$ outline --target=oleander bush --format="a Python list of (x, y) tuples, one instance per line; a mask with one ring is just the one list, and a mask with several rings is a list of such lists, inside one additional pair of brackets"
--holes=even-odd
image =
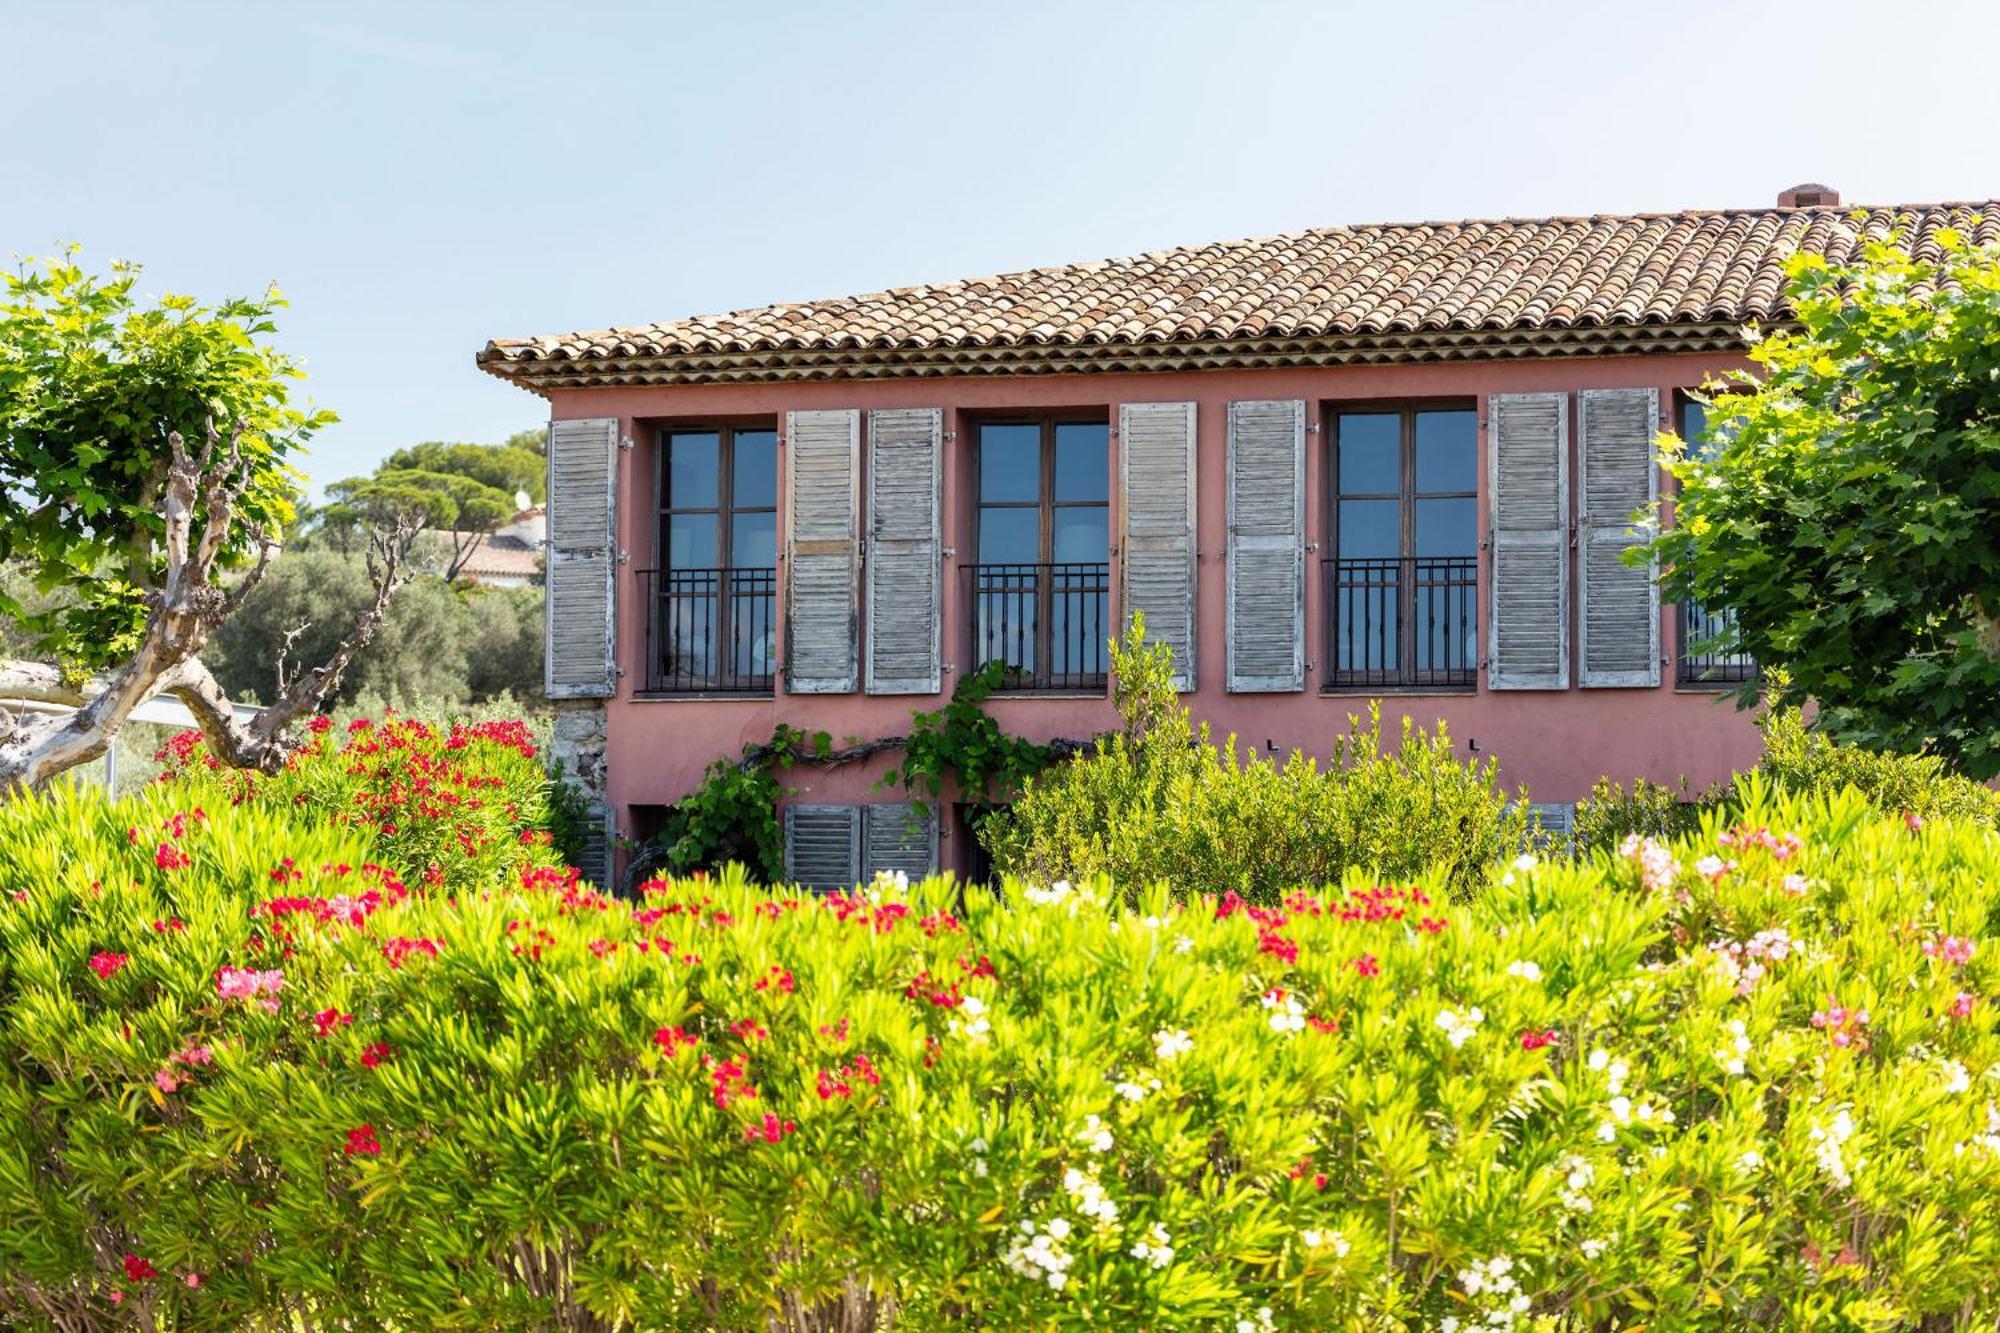
[(173, 735), (156, 757), (165, 765), (160, 779), (182, 803), (211, 809), (245, 803), (293, 809), (304, 818), (371, 833), (380, 859), (412, 882), (456, 892), (511, 881), (521, 867), (557, 865), (552, 828), (562, 819), (561, 793), (540, 759), (535, 738), (526, 722), (509, 719), (452, 722), (442, 726), (391, 712), (379, 721), (359, 716), (340, 726), (322, 715), (311, 720), (307, 744), (282, 773), (267, 776), (223, 766), (208, 752), (198, 730)]
[(1954, 1328), (2000, 1318), (2000, 1046), (1994, 1024), (2000, 845), (1983, 826), (1875, 816), (1854, 793), (1809, 802), (1746, 779), (1735, 816), (1671, 844), (1641, 838), (1576, 864), (1517, 859), (1470, 903), (1450, 902), (1442, 873), (1392, 887), (1361, 876), (1269, 906), (1083, 883), (963, 893), (943, 881), (814, 898), (776, 897), (733, 876), (655, 883), (625, 903), (533, 863), (473, 892), (426, 886), (382, 862), (383, 830), (274, 799), (194, 805), (178, 783), (116, 806), (74, 791), (0, 805), (0, 1320), (21, 1328), (1628, 1328)]
[(1399, 879), (1438, 870), (1454, 894), (1469, 894), (1482, 882), (1488, 866), (1522, 847), (1533, 832), (1523, 790), (1512, 800), (1498, 785), (1496, 761), (1466, 762), (1457, 756), (1445, 726), (1427, 734), (1404, 719), (1399, 737), (1385, 743), (1378, 705), (1371, 701), (1366, 721), (1352, 715), (1325, 768), (1296, 751), (1283, 763), (1242, 747), (1234, 734), (1217, 743), (1206, 723), (1196, 726), (1174, 690), (1169, 649), (1144, 642), (1141, 619), (1121, 643), (1111, 644), (1116, 698), (1125, 726), (1087, 751), (1030, 779), (1008, 814), (984, 821), (979, 832), (998, 872), (1043, 882), (1107, 877), (1130, 893), (1163, 882), (1179, 894), (1235, 892), (1255, 903), (1272, 904), (1298, 886), (1336, 884), (1353, 867)]

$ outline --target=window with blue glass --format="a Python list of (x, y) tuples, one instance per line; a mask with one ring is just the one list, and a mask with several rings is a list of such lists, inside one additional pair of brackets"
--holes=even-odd
[(976, 480), (976, 523), (973, 560), (967, 567), (971, 662), (977, 667), (996, 660), (1004, 664), (1003, 687), (1012, 690), (1102, 691), (1107, 681), (1109, 624), (1109, 428), (1106, 421), (1047, 416), (980, 421), (974, 429), (973, 468)]
[(643, 688), (649, 692), (770, 692), (776, 655), (777, 432), (770, 424), (665, 428), (660, 432), (658, 458), (659, 517), (656, 568), (641, 572), (648, 603), (647, 673)]
[(1469, 688), (1477, 679), (1477, 415), (1471, 404), (1344, 407), (1333, 412), (1328, 433), (1331, 551), (1322, 558), (1328, 633), (1328, 685), (1335, 688)]
[[(1757, 676), (1755, 662), (1745, 653), (1718, 649), (1715, 645), (1728, 639), (1735, 625), (1727, 609), (1710, 609), (1695, 601), (1686, 601), (1678, 608), (1679, 654), (1676, 666), (1676, 683), (1684, 687), (1729, 689)], [(1723, 442), (1709, 428), (1707, 404), (1686, 393), (1677, 396), (1678, 432), (1692, 458), (1712, 458)]]

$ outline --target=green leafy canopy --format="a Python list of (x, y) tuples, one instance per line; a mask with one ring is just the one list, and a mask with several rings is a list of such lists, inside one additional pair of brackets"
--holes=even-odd
[(300, 476), (287, 462), (315, 432), (336, 420), (332, 412), (296, 407), (290, 395), (304, 375), (296, 360), (271, 346), (275, 313), (286, 304), (276, 289), (207, 306), (186, 295), (140, 296), (137, 265), (115, 263), (107, 275), (85, 272), (74, 249), (26, 262), (6, 279), (0, 302), (0, 557), (27, 566), (42, 592), (62, 594), (32, 614), (12, 598), (0, 596), (0, 613), (20, 620), (39, 652), (85, 668), (103, 667), (130, 651), (144, 618), (144, 591), (156, 585), (164, 568), (154, 541), (163, 528), (158, 509), (170, 459), (169, 433), (178, 432), (197, 446), (210, 420), (225, 437), (239, 429), (250, 476), (240, 501), (233, 558), (241, 558), (262, 531), (275, 537), (291, 518)]
[(1708, 459), (1678, 455), (1680, 442), (1669, 439), (1675, 521), (1648, 548), (1663, 566), (1665, 595), (1732, 611), (1735, 626), (1727, 644), (1786, 674), (1776, 693), (1781, 706), (1818, 701), (1818, 723), (1838, 738), (1876, 748), (1935, 752), (1969, 774), (1985, 779), (2000, 771), (2000, 507), (2000, 246), (1971, 247), (1956, 233), (1940, 231), (1934, 248), (1913, 257), (1896, 240), (1866, 243), (1851, 263), (1800, 254), (1788, 266), (1798, 324), (1756, 342), (1750, 357), (1758, 367), (1711, 386), (1710, 431), (1718, 447)]

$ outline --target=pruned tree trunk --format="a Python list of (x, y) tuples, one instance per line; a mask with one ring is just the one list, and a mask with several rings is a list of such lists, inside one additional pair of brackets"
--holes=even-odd
[(216, 581), (218, 559), (230, 548), (237, 507), (251, 474), (242, 454), (240, 426), (224, 448), (211, 421), (200, 455), (190, 455), (179, 433), (169, 436), (172, 456), (163, 491), (165, 579), (149, 597), (148, 617), (137, 651), (89, 697), (52, 667), (14, 663), (0, 671), (0, 689), (10, 697), (73, 706), (66, 716), (0, 712), (0, 800), (36, 786), (57, 774), (102, 757), (136, 707), (157, 693), (172, 693), (193, 712), (215, 756), (231, 766), (270, 772), (281, 769), (297, 747), (286, 730), (333, 692), (354, 656), (372, 639), (403, 579), (417, 528), (407, 523), (370, 535), (369, 566), (375, 597), (324, 665), (289, 677), (280, 655), (278, 698), (246, 721), (238, 719), (219, 683), (197, 657), (210, 632), (240, 606), (267, 566), (272, 545), (260, 535), (260, 558), (254, 568), (226, 592)]

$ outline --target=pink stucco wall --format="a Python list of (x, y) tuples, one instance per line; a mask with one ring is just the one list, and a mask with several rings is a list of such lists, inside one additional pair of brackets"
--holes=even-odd
[[(998, 410), (1085, 409), (1114, 421), (1126, 401), (1198, 402), (1198, 691), (1185, 697), (1195, 716), (1251, 745), (1323, 756), (1350, 712), (1365, 710), (1366, 696), (1319, 692), (1325, 614), (1315, 569), (1308, 585), (1306, 655), (1316, 663), (1301, 694), (1230, 694), (1224, 690), (1225, 415), (1227, 402), (1252, 398), (1303, 398), (1314, 410), (1346, 400), (1476, 397), (1481, 404), (1481, 537), (1485, 513), (1485, 397), (1495, 393), (1655, 386), (1662, 393), (1662, 423), (1671, 422), (1673, 394), (1738, 361), (1712, 355), (1171, 374), (648, 387), (558, 391), (551, 406), (554, 417), (617, 417), (636, 446), (620, 456), (620, 543), (630, 556), (619, 572), (618, 644), (627, 672), (607, 710), (610, 797), (627, 832), (631, 806), (667, 804), (692, 787), (709, 761), (769, 736), (778, 721), (858, 739), (901, 733), (913, 708), (935, 708), (940, 696), (784, 696), (767, 699), (638, 699), (632, 693), (643, 649), (644, 613), (635, 572), (653, 564), (653, 424), (706, 418), (780, 418), (786, 410), (942, 406), (946, 432), (944, 544), (963, 554), (971, 516), (968, 440), (971, 418)], [(1382, 695), (1385, 730), (1406, 714), (1424, 726), (1445, 720), (1462, 749), (1498, 756), (1504, 781), (1528, 786), (1535, 801), (1574, 801), (1601, 776), (1709, 783), (1755, 761), (1757, 738), (1747, 717), (1711, 693), (1677, 691), (1669, 664), (1658, 688), (1491, 693), (1447, 694)], [(1009, 730), (1039, 738), (1090, 736), (1116, 721), (1109, 699), (1017, 698), (996, 701), (992, 709)], [(818, 801), (867, 801), (879, 766), (823, 772), (796, 769), (791, 780)], [(964, 669), (957, 559), (946, 557), (943, 659)], [(1323, 542), (1325, 490), (1323, 434), (1308, 440), (1308, 542)], [(1662, 607), (1661, 651), (1671, 658), (1677, 651), (1673, 608)], [(1481, 556), (1481, 635), (1486, 634), (1486, 560)], [(945, 842), (945, 864), (962, 865), (964, 850)]]

